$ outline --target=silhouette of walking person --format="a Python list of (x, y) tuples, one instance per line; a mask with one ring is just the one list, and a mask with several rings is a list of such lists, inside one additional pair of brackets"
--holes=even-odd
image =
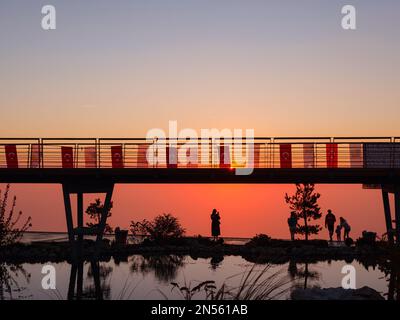
[(328, 211), (328, 212), (325, 218), (325, 227), (328, 228), (330, 241), (332, 242), (333, 241), (334, 227), (335, 226), (336, 218), (335, 216), (329, 208)]
[(213, 209), (211, 216), (212, 223), (211, 226), (211, 233), (214, 240), (215, 241), (217, 240), (220, 234), (220, 216), (219, 212), (215, 209)]

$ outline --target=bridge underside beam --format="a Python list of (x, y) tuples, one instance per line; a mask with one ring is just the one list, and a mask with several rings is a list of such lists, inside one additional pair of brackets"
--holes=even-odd
[(152, 183), (156, 184), (169, 183), (203, 183), (207, 184), (224, 183), (331, 183), (400, 185), (400, 169), (342, 168), (329, 169), (325, 168), (294, 168), (290, 169), (280, 168), (271, 169), (257, 168), (249, 175), (237, 175), (234, 169), (224, 168), (168, 168), (138, 168), (134, 169), (128, 168), (120, 169), (0, 169), (0, 183), (54, 183), (69, 184), (71, 188), (77, 189), (73, 192), (91, 192), (102, 193), (106, 185), (117, 183)]

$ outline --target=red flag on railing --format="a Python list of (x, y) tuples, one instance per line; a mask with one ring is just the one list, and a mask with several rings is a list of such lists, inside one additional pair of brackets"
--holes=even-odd
[(292, 168), (292, 149), (291, 144), (280, 144), (280, 167), (283, 168)]
[(32, 144), (31, 147), (30, 168), (39, 168), (40, 166), (40, 145), (38, 144)]
[(62, 156), (62, 167), (65, 168), (73, 168), (73, 147), (67, 147), (63, 146), (62, 148), (61, 146)]
[(5, 149), (6, 157), (7, 168), (18, 168), (18, 161), (17, 150), (16, 145), (5, 145)]
[(96, 154), (96, 147), (89, 146), (84, 148), (85, 158), (85, 167), (88, 168), (96, 168), (97, 163)]
[(198, 158), (199, 151), (199, 147), (196, 143), (196, 145), (186, 150), (186, 156), (189, 161), (187, 164), (188, 167), (194, 168), (198, 167), (199, 157)]
[(261, 150), (261, 145), (260, 143), (256, 143), (255, 145), (254, 143), (254, 166), (252, 167), (256, 168), (260, 167)]
[(171, 147), (167, 146), (166, 149), (166, 156), (167, 168), (177, 168), (177, 160), (178, 162), (177, 153), (177, 148), (175, 147)]
[(329, 143), (327, 144), (326, 145), (326, 149), (327, 167), (330, 168), (337, 168), (338, 166), (338, 145), (335, 143)]
[(112, 167), (115, 168), (122, 168), (124, 167), (123, 158), (123, 153), (122, 146), (111, 146), (112, 163)]
[(140, 144), (138, 145), (137, 162), (137, 167), (142, 168), (147, 168), (149, 164), (147, 158), (147, 152), (149, 145), (150, 144)]
[(304, 168), (313, 168), (314, 166), (314, 144), (310, 143), (305, 143), (307, 144), (303, 144), (303, 152)]
[(355, 143), (357, 144), (352, 143), (350, 145), (349, 143), (350, 155), (350, 166), (353, 168), (362, 168), (363, 166), (363, 158), (362, 153), (363, 145), (361, 144)]
[[(246, 151), (247, 161), (246, 166), (250, 168), (256, 168), (260, 167), (261, 149), (261, 144), (259, 143), (255, 143), (255, 144), (248, 146), (247, 145)], [(253, 151), (253, 155), (249, 154)], [(253, 157), (252, 159), (250, 158)]]
[(230, 150), (228, 145), (223, 145), (219, 147), (219, 164), (220, 168), (230, 168)]

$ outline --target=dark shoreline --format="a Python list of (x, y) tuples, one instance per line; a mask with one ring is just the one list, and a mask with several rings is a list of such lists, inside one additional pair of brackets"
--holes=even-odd
[[(148, 245), (140, 244), (134, 244), (118, 246), (105, 242), (101, 248), (97, 251), (93, 241), (85, 240), (79, 254), (80, 260), (93, 260), (108, 261), (112, 258), (117, 261), (127, 261), (128, 257), (135, 254), (147, 255), (188, 255), (194, 258), (209, 258), (233, 255), (242, 257), (249, 262), (281, 264), (291, 261), (302, 262), (314, 262), (332, 260), (344, 260), (350, 262), (355, 259), (367, 265), (375, 265), (391, 259), (393, 253), (398, 251), (382, 246), (366, 246), (338, 247), (328, 246), (326, 241), (312, 241), (308, 243), (301, 241), (292, 242), (283, 240), (277, 240), (269, 245), (262, 246), (217, 244), (202, 244), (194, 239), (182, 244)], [(68, 242), (36, 242), (29, 244), (20, 243), (0, 249), (0, 262), (11, 263), (37, 263), (73, 261), (77, 259)]]

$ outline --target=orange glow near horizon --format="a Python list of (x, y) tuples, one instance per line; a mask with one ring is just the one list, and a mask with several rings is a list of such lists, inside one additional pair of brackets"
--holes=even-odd
[[(291, 193), (295, 190), (293, 185), (235, 185), (231, 184), (211, 185), (188, 185), (116, 185), (113, 197), (114, 207), (109, 222), (114, 227), (128, 228), (131, 220), (151, 219), (162, 213), (170, 213), (178, 217), (189, 235), (210, 236), (210, 216), (212, 208), (217, 208), (221, 214), (221, 228), (222, 236), (229, 237), (251, 237), (256, 234), (265, 233), (276, 238), (288, 238), (287, 218), (289, 211), (284, 201), (285, 192)], [(376, 231), (379, 235), (384, 233), (384, 216), (380, 190), (363, 190), (360, 185), (316, 185), (316, 191), (321, 193), (320, 205), (325, 215), (327, 209), (331, 209), (338, 218), (342, 216), (346, 218), (352, 227), (351, 237), (358, 238), (363, 230)], [(33, 230), (42, 231), (66, 231), (66, 226), (62, 199), (61, 188), (49, 185), (21, 185), (13, 184), (10, 193), (17, 195), (17, 209), (23, 211), (26, 216), (31, 215), (33, 220)], [(96, 197), (92, 195), (85, 198), (85, 206)], [(327, 238), (327, 233), (324, 229), (317, 238)], [(323, 217), (318, 223), (323, 226)]]

